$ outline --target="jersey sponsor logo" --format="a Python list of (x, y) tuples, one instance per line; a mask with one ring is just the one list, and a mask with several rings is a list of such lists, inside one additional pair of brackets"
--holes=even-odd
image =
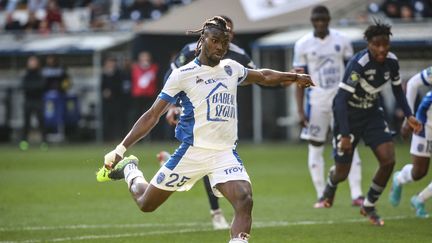
[(350, 77), (347, 81), (347, 84), (351, 86), (355, 86), (359, 81), (360, 80), (360, 76), (357, 72), (353, 71), (352, 71), (350, 75)]
[(191, 67), (182, 69), (180, 69), (180, 72), (190, 71), (195, 69), (197, 66), (195, 66)]
[(235, 95), (228, 92), (223, 92), (228, 90), (227, 86), (222, 83), (218, 83), (214, 89), (210, 93), (206, 98), (207, 100), (207, 121), (213, 121), (224, 122), (229, 120), (227, 119), (235, 119), (237, 114), (236, 110)]
[(374, 69), (368, 69), (370, 70), (366, 70), (364, 73), (366, 76), (367, 80), (371, 81), (374, 80), (374, 75), (376, 74), (376, 70)]
[(318, 72), (319, 78), (318, 82), (320, 87), (324, 89), (330, 89), (336, 87), (340, 81), (340, 69), (339, 67), (333, 59), (325, 56), (319, 56), (320, 62), (316, 69), (316, 72)]
[(232, 76), (232, 69), (229, 65), (225, 65), (224, 68), (225, 72), (230, 76)]
[(224, 170), (224, 171), (226, 175), (234, 173), (238, 173), (238, 172), (242, 173), (244, 168), (241, 166), (234, 166), (236, 167), (232, 167)]
[(198, 76), (196, 76), (196, 84), (203, 82), (205, 80), (202, 79)]
[(163, 172), (160, 172), (157, 177), (156, 182), (159, 184), (161, 184), (164, 180), (166, 176), (165, 175)]

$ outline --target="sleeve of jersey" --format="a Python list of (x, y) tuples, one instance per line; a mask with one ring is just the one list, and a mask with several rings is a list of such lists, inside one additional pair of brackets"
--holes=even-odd
[(337, 93), (334, 99), (334, 118), (339, 127), (340, 134), (343, 136), (349, 136), (350, 133), (349, 126), (348, 118), (347, 113), (348, 115), (347, 109), (348, 111), (347, 105), (348, 99), (351, 97), (352, 93), (340, 88)]
[(423, 98), (416, 113), (416, 118), (424, 124), (427, 120), (427, 113), (432, 103), (432, 93), (430, 90)]
[(233, 66), (237, 72), (238, 74), (237, 85), (241, 85), (241, 84), (246, 78), (248, 74), (248, 69), (242, 65), (235, 61), (233, 61)]
[(416, 75), (414, 76), (408, 80), (407, 85), (406, 94), (406, 98), (409, 106), (414, 113), (415, 110), (415, 106), (414, 108), (416, 98), (418, 93), (419, 88), (424, 85), (424, 84), (421, 79), (420, 75)]
[(354, 93), (355, 89), (359, 82), (362, 77), (361, 75), (362, 71), (360, 65), (353, 61), (349, 62), (343, 78), (342, 82), (339, 83), (339, 87), (344, 90), (350, 93)]
[(408, 104), (407, 100), (403, 91), (401, 85), (393, 85), (392, 88), (395, 98), (397, 102), (404, 112), (405, 116), (408, 117), (412, 115), (412, 111)]
[[(391, 71), (390, 75), (391, 79), (391, 82), (393, 86), (397, 85), (401, 85), (402, 83), (402, 81), (399, 74), (399, 64), (397, 60), (398, 59), (394, 59), (392, 63), (391, 61)], [(394, 58), (396, 58), (395, 56)]]
[(344, 53), (343, 53), (345, 65), (350, 60), (353, 55), (353, 48), (351, 43), (349, 39), (348, 38), (344, 38), (345, 44)]
[(180, 90), (178, 78), (178, 73), (175, 69), (169, 77), (164, 86), (161, 92), (158, 97), (161, 99), (166, 101), (172, 104), (176, 104), (177, 100), (177, 94), (179, 94), (181, 90)]
[(301, 67), (305, 68), (307, 65), (307, 61), (305, 55), (302, 50), (302, 46), (301, 43), (296, 43), (294, 47), (294, 51), (293, 64), (294, 67)]

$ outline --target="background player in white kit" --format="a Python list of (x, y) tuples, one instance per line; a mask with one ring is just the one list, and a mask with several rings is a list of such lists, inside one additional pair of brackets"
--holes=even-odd
[[(231, 243), (238, 242), (248, 242), (252, 219), (252, 191), (249, 177), (235, 148), (237, 140), (237, 86), (255, 83), (268, 86), (286, 86), (292, 83), (307, 87), (313, 84), (309, 75), (265, 69), (255, 70), (249, 69), (230, 59), (221, 60), (227, 51), (229, 43), (229, 29), (224, 19), (216, 16), (204, 22), (201, 29), (193, 32), (201, 34), (197, 47), (197, 58), (193, 61), (180, 68), (173, 71), (160, 94), (150, 109), (141, 116), (120, 144), (112, 151), (105, 155), (104, 160), (105, 167), (96, 175), (99, 181), (125, 178), (130, 192), (141, 211), (146, 212), (152, 212), (167, 200), (169, 196), (176, 191), (188, 190), (203, 176), (208, 175), (212, 186), (216, 195), (224, 195), (234, 208), (234, 217), (231, 228)], [(138, 160), (134, 157), (127, 157), (121, 160), (126, 150), (150, 132), (155, 125), (171, 105), (176, 103), (178, 98), (183, 109), (179, 123), (176, 128), (176, 138), (182, 142), (178, 149), (160, 169), (149, 183), (145, 180), (142, 172), (137, 168)]]
[[(325, 168), (325, 163), (323, 155), (324, 149), (324, 143), (326, 140), (328, 131), (332, 124), (333, 119), (332, 106), (332, 102), (344, 73), (346, 63), (354, 53), (349, 39), (340, 33), (334, 30), (329, 28), (330, 17), (329, 10), (324, 6), (320, 5), (312, 8), (311, 21), (314, 28), (313, 33), (309, 33), (300, 39), (295, 43), (293, 66), (299, 71), (303, 69), (306, 73), (310, 74), (312, 79), (318, 85), (313, 89), (306, 90), (307, 94), (307, 100), (306, 113), (305, 115), (304, 98), (305, 89), (301, 88), (297, 88), (297, 108), (302, 128), (301, 138), (309, 141), (308, 152), (308, 166), (317, 195), (318, 201), (314, 204), (314, 208), (324, 208), (322, 197), (326, 183), (324, 174)], [(355, 151), (351, 170), (348, 178), (351, 191), (352, 206), (361, 206), (364, 198), (362, 194), (361, 183), (361, 161), (356, 149)]]
[[(423, 126), (422, 132), (418, 134), (412, 134), (411, 146), (410, 151), (412, 159), (412, 163), (406, 164), (400, 171), (396, 171), (393, 176), (393, 182), (389, 197), (390, 204), (397, 207), (401, 201), (402, 185), (410, 183), (419, 180), (426, 176), (429, 168), (430, 160), (432, 149), (432, 110), (429, 108), (432, 100), (432, 93), (429, 92), (422, 100), (417, 110), (416, 115), (417, 119), (422, 122)], [(415, 101), (421, 87), (431, 87), (432, 83), (432, 66), (423, 70), (415, 75), (408, 81), (406, 95), (408, 103), (412, 111), (415, 111)], [(428, 217), (428, 215), (424, 209), (423, 198), (419, 199), (415, 195), (411, 200), (412, 206), (416, 208), (416, 213), (418, 217)], [(406, 122), (401, 129), (402, 136), (407, 137), (411, 134), (412, 130)]]

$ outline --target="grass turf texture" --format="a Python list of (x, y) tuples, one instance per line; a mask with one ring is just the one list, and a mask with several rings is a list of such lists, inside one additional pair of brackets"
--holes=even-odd
[[(95, 172), (102, 164), (103, 155), (111, 150), (115, 145), (76, 145), (72, 146), (51, 146), (47, 152), (32, 148), (24, 152), (15, 147), (7, 146), (0, 147), (0, 242), (185, 242), (229, 242), (228, 230), (213, 231), (211, 227), (208, 202), (201, 181), (189, 192), (176, 193), (154, 213), (146, 214), (140, 212), (131, 198), (123, 181), (100, 183), (96, 182)], [(428, 242), (432, 238), (431, 219), (416, 219), (409, 205), (409, 198), (432, 180), (430, 174), (421, 181), (404, 187), (401, 205), (397, 208), (392, 208), (388, 202), (389, 184), (378, 204), (378, 209), (385, 222), (385, 227), (375, 227), (359, 214), (359, 209), (350, 206), (351, 201), (347, 182), (340, 184), (333, 209), (312, 209), (316, 198), (307, 167), (307, 144), (268, 144), (262, 145), (240, 144), (238, 151), (252, 179), (254, 196), (253, 225), (251, 242), (409, 242)], [(133, 147), (127, 154), (135, 154), (140, 160), (140, 167), (149, 181), (158, 168), (155, 156), (160, 149), (174, 151), (176, 144), (156, 144), (142, 143)], [(363, 161), (363, 190), (366, 194), (372, 173), (376, 170), (377, 163), (369, 148), (361, 146), (359, 151)], [(397, 162), (396, 169), (400, 169), (410, 159), (408, 144), (397, 146), (396, 152)], [(232, 209), (225, 199), (221, 199), (221, 205), (228, 220), (232, 219)], [(327, 168), (333, 164), (328, 147), (325, 154)], [(427, 209), (432, 210), (430, 201)]]

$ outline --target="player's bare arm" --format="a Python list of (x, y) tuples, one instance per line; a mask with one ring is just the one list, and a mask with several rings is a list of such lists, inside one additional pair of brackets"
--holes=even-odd
[(150, 109), (141, 116), (136, 122), (132, 128), (120, 144), (116, 148), (116, 149), (107, 154), (104, 159), (104, 163), (107, 168), (113, 168), (117, 162), (121, 160), (126, 149), (134, 144), (149, 133), (153, 127), (157, 124), (161, 116), (166, 113), (171, 105), (170, 103), (159, 98), (157, 98)]
[(256, 70), (248, 69), (248, 74), (245, 80), (241, 85), (247, 85), (256, 83), (265, 86), (288, 86), (292, 84), (292, 83), (296, 83), (299, 87), (306, 87), (315, 86), (311, 79), (309, 75), (305, 74), (300, 74), (293, 72), (282, 72), (274, 70), (268, 69), (262, 69)]

